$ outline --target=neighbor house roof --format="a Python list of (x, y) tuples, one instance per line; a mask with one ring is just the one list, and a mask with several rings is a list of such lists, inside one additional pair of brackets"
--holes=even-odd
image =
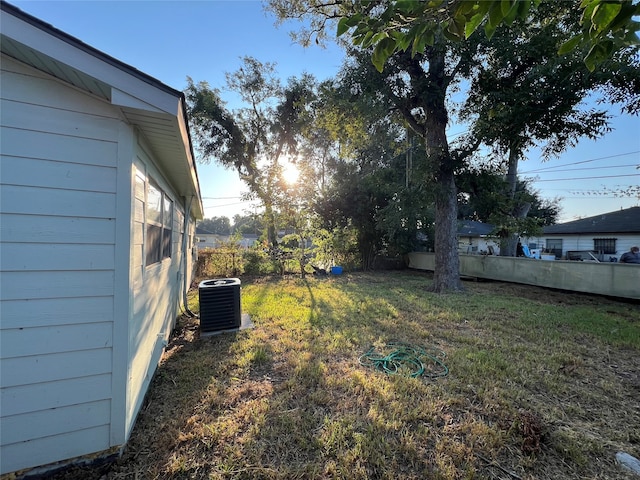
[(76, 38), (3, 1), (0, 5), (2, 13), (2, 25), (0, 44), (2, 53), (118, 107), (128, 122), (139, 129), (150, 144), (154, 154), (176, 190), (182, 196), (196, 199), (192, 206), (196, 218), (203, 218), (203, 208), (192, 145), (188, 125), (185, 97), (183, 93), (168, 86), (156, 79), (88, 45)]
[(544, 234), (610, 234), (633, 233), (640, 233), (640, 207), (632, 207), (630, 208), (607, 213), (569, 222), (565, 223), (548, 226), (543, 229)]
[(220, 234), (212, 232), (200, 226), (196, 226), (196, 232), (194, 232), (198, 235), (215, 235), (221, 237), (229, 237), (229, 234)]
[(492, 233), (495, 227), (493, 225), (477, 221), (469, 220), (459, 220), (458, 223), (458, 230), (457, 232), (458, 236), (471, 237), (479, 237), (488, 235)]

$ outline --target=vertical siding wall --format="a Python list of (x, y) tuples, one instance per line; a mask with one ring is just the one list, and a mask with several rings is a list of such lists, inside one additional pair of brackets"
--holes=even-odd
[(0, 206), (1, 277), (0, 418), (0, 474), (103, 450), (109, 449), (114, 301), (115, 202), (118, 120), (109, 106), (3, 56), (2, 63)]

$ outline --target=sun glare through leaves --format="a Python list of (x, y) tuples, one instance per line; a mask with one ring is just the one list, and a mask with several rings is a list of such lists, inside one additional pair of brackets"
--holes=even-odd
[(292, 161), (287, 161), (283, 163), (281, 172), (282, 178), (287, 184), (292, 185), (298, 182), (299, 174), (300, 173), (298, 168)]

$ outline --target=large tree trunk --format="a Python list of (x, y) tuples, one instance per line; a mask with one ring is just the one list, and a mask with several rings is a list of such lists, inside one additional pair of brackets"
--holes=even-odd
[(446, 97), (447, 81), (445, 75), (445, 57), (443, 48), (434, 48), (429, 53), (429, 67), (426, 84), (422, 84), (424, 89), (425, 114), (426, 112), (424, 138), (427, 161), (432, 163), (436, 176), (435, 229), (435, 265), (433, 290), (438, 293), (463, 290), (459, 274), (459, 263), (457, 229), (457, 192), (454, 176), (455, 168), (450, 154), (446, 131), (448, 116), (446, 105)]
[[(517, 173), (520, 151), (517, 145), (512, 145), (509, 150), (508, 171), (506, 176), (507, 186), (507, 195), (512, 204), (510, 215), (515, 219), (521, 219), (526, 218), (531, 207), (531, 204), (527, 202), (521, 203), (516, 203), (515, 198), (517, 186)], [(520, 238), (520, 232), (515, 232), (507, 232), (507, 236), (501, 239), (500, 252), (500, 256), (516, 257), (517, 253), (517, 245)]]
[[(409, 51), (395, 57), (403, 70), (409, 75), (412, 91), (410, 97), (397, 102), (397, 106), (409, 125), (424, 141), (428, 170), (434, 174), (436, 203), (435, 214), (435, 266), (433, 292), (446, 292), (463, 290), (459, 274), (459, 263), (457, 233), (457, 192), (454, 179), (455, 166), (450, 153), (446, 132), (448, 113), (446, 105), (446, 94), (450, 79), (446, 76), (445, 61), (445, 40), (441, 37), (433, 46), (427, 48), (424, 53), (427, 60), (428, 70), (423, 69), (424, 58), (419, 55), (412, 56)], [(421, 107), (422, 113), (415, 114), (417, 107)]]
[(519, 157), (518, 150), (514, 145), (509, 149), (508, 168), (506, 177), (507, 187), (507, 193), (508, 197), (512, 200), (514, 199), (517, 185), (517, 173)]
[(371, 242), (367, 241), (361, 241), (360, 243), (361, 255), (362, 269), (366, 271), (372, 269), (373, 265), (373, 260), (375, 256), (375, 251), (376, 251), (375, 247)]
[(511, 257), (515, 257), (517, 254), (517, 246), (519, 239), (519, 235), (516, 233), (508, 233), (507, 236), (500, 239), (500, 256)]
[(273, 211), (273, 207), (270, 201), (264, 201), (265, 209), (264, 219), (267, 238), (270, 247), (276, 248), (278, 244), (277, 230), (275, 222), (275, 216)]
[(457, 197), (453, 174), (452, 172), (445, 176), (441, 175), (439, 179), (439, 190), (435, 205), (435, 267), (433, 291), (437, 292), (458, 291), (463, 289), (459, 274), (459, 262), (457, 232)]

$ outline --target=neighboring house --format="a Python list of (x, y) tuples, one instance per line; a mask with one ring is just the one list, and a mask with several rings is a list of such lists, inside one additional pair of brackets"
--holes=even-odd
[(458, 223), (458, 249), (460, 253), (467, 254), (493, 254), (498, 255), (500, 250), (499, 245), (499, 239), (491, 234), (495, 228), (493, 225), (471, 220), (460, 220)]
[(591, 251), (601, 261), (617, 260), (621, 255), (629, 250), (631, 246), (640, 244), (640, 207), (632, 207), (565, 223), (548, 226), (543, 228), (543, 236), (538, 239), (539, 246), (549, 252), (553, 252), (557, 258), (569, 258), (568, 252)]
[(258, 240), (259, 236), (255, 234), (244, 234), (240, 240), (239, 243), (241, 247), (247, 249), (254, 246), (258, 243)]
[(197, 249), (200, 250), (208, 248), (216, 248), (221, 246), (230, 239), (229, 235), (215, 234), (207, 231), (199, 227), (196, 227), (196, 238), (197, 236), (196, 245)]
[[(197, 239), (196, 246), (199, 251), (207, 248), (217, 248), (222, 246), (229, 241), (231, 237), (230, 235), (214, 234), (197, 227), (196, 232)], [(258, 236), (254, 234), (245, 234), (237, 242), (241, 248), (248, 248), (254, 246), (258, 239)]]
[(0, 474), (12, 472), (99, 452), (114, 451), (127, 442), (151, 379), (178, 315), (181, 298), (192, 277), (196, 219), (202, 218), (202, 200), (189, 136), (184, 94), (99, 51), (8, 4), (1, 3), (1, 74), (0, 269), (1, 273), (0, 376)]

